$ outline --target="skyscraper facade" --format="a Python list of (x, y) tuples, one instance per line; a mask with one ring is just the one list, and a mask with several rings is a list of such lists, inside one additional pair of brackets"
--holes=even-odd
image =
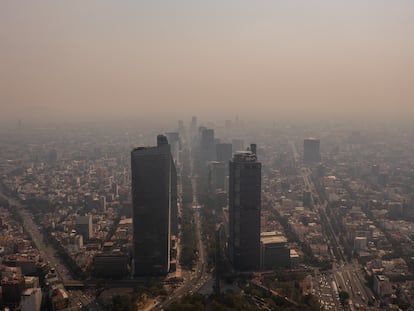
[(174, 192), (173, 188), (177, 184), (172, 180), (176, 176), (175, 169), (167, 139), (162, 135), (157, 136), (157, 146), (153, 147), (141, 147), (133, 149), (131, 153), (132, 185), (133, 215), (133, 237), (134, 275), (162, 275), (169, 272), (170, 266), (171, 220), (174, 200), (173, 196)]
[(304, 155), (303, 159), (304, 163), (317, 163), (321, 161), (320, 150), (320, 140), (318, 139), (313, 138), (309, 138), (304, 140)]
[(248, 150), (243, 152), (236, 152), (229, 164), (229, 255), (235, 269), (240, 270), (258, 270), (260, 267), (260, 228), (261, 206), (261, 163), (257, 161), (257, 156)]
[(213, 129), (205, 128), (203, 126), (200, 130), (201, 137), (200, 138), (200, 144), (201, 158), (204, 163), (215, 160), (216, 156), (215, 146), (214, 131)]
[(167, 137), (173, 159), (175, 164), (179, 164), (180, 162), (180, 155), (181, 147), (180, 136), (178, 132), (170, 132), (166, 133), (166, 137)]

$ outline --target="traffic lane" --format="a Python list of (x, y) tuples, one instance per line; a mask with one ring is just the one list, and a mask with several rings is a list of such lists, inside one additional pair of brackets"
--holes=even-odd
[[(24, 228), (29, 234), (33, 242), (36, 246), (38, 250), (43, 252), (46, 258), (45, 259), (50, 262), (50, 264), (54, 267), (58, 266), (59, 264), (63, 266), (62, 262), (56, 257), (55, 249), (51, 246), (47, 246), (43, 241), (43, 235), (39, 231), (38, 225), (34, 223), (32, 214), (27, 210), (25, 206), (18, 201), (12, 198), (8, 198), (9, 202), (15, 206), (16, 206), (18, 214), (22, 217), (23, 223)], [(62, 280), (63, 278), (59, 271), (56, 271), (57, 274)]]

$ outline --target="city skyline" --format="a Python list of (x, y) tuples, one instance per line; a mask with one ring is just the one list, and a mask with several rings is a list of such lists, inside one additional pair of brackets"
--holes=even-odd
[[(351, 305), (366, 310), (386, 310), (392, 304), (402, 309), (412, 306), (414, 269), (412, 232), (414, 227), (412, 150), (414, 131), (404, 127), (370, 127), (360, 131), (348, 124), (285, 126), (280, 124), (252, 126), (240, 119), (238, 126), (230, 121), (219, 127), (203, 128), (196, 117), (177, 121), (178, 131), (173, 127), (157, 137), (157, 147), (137, 147), (130, 153), (133, 146), (154, 145), (154, 132), (163, 133), (155, 124), (144, 133), (136, 131), (127, 136), (124, 131), (102, 125), (100, 130), (85, 126), (31, 130), (24, 128), (1, 132), (0, 182), (0, 223), (2, 227), (2, 288), (4, 303), (9, 306), (26, 305), (27, 299), (36, 300), (43, 292), (44, 303), (54, 306), (88, 307), (97, 310), (113, 309), (140, 310), (147, 306), (151, 309), (179, 310), (189, 303), (207, 308), (230, 304), (222, 297), (231, 297), (239, 310), (275, 310), (296, 308), (302, 310), (349, 310)], [(234, 155), (227, 170), (225, 164), (230, 154)], [(4, 274), (16, 270), (14, 280)], [(229, 286), (236, 289), (231, 294), (225, 289)], [(172, 234), (174, 217), (178, 226)], [(23, 282), (35, 287), (25, 290)], [(148, 279), (148, 274), (164, 276)], [(162, 257), (165, 264), (156, 262)], [(140, 238), (144, 243), (136, 247)]]
[(0, 311), (113, 310), (246, 310), (366, 311), (389, 310), (414, 310), (414, 0), (297, 0), (255, 1), (135, 0), (0, 1)]

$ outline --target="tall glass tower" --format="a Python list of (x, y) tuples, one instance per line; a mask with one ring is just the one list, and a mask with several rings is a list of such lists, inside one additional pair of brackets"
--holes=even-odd
[(234, 153), (233, 159), (229, 163), (229, 255), (235, 269), (240, 270), (258, 270), (260, 267), (260, 229), (261, 207), (261, 163), (257, 161), (256, 155), (250, 151), (243, 151)]
[(134, 276), (147, 275), (163, 275), (168, 273), (170, 268), (171, 220), (174, 201), (174, 185), (176, 188), (176, 181), (173, 180), (176, 176), (175, 168), (166, 136), (158, 135), (157, 140), (157, 146), (153, 147), (141, 147), (133, 149), (131, 153), (132, 185), (133, 215), (133, 240)]

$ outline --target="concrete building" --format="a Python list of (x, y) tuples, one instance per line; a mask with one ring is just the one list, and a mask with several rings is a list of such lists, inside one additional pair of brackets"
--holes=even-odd
[(214, 134), (214, 130), (208, 128), (200, 127), (200, 147), (201, 159), (203, 163), (208, 163), (206, 162), (211, 161), (215, 160), (216, 156), (215, 143)]
[(260, 267), (260, 229), (261, 207), (261, 163), (257, 161), (256, 155), (249, 151), (235, 153), (230, 163), (229, 172), (229, 249), (230, 259), (237, 270), (258, 270)]
[(390, 296), (392, 293), (392, 287), (388, 277), (387, 277), (383, 275), (374, 275), (373, 282), (373, 289), (376, 295), (380, 297)]
[(290, 266), (290, 250), (287, 245), (287, 239), (283, 236), (274, 232), (263, 232), (261, 235), (261, 270), (269, 270), (279, 268), (285, 268)]
[(356, 236), (354, 240), (354, 250), (357, 254), (358, 253), (362, 251), (365, 251), (367, 248), (367, 239), (366, 237)]
[(177, 189), (178, 183), (177, 168), (172, 158), (171, 159), (171, 198), (170, 196), (171, 204), (171, 234), (173, 235), (177, 235), (178, 233), (178, 187)]
[(143, 147), (135, 148), (131, 153), (132, 185), (133, 215), (133, 237), (134, 275), (163, 275), (169, 272), (170, 268), (170, 253), (172, 202), (173, 185), (172, 178), (174, 178), (173, 163), (169, 145), (166, 137), (158, 134), (156, 147)]
[(88, 215), (84, 216), (78, 216), (76, 220), (76, 225), (75, 229), (78, 234), (82, 235), (84, 240), (87, 240), (93, 237), (93, 232), (92, 215)]
[(122, 278), (128, 274), (128, 267), (129, 259), (127, 255), (123, 253), (119, 252), (110, 252), (106, 253), (97, 254), (94, 258), (93, 262), (94, 272), (94, 276), (100, 278)]

